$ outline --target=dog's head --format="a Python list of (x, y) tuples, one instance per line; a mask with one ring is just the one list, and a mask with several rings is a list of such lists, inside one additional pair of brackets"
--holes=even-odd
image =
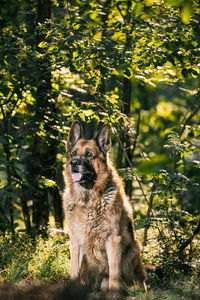
[(92, 186), (95, 182), (98, 175), (106, 165), (107, 159), (107, 155), (111, 147), (110, 131), (110, 127), (107, 123), (102, 127), (97, 135), (94, 139), (88, 140), (83, 139), (83, 133), (81, 125), (78, 121), (74, 121), (71, 127), (67, 144), (68, 162), (67, 166), (68, 170), (68, 174), (70, 175), (73, 182), (76, 182), (84, 186)]

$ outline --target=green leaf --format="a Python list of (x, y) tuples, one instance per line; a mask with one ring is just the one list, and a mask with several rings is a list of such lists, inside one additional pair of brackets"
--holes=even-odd
[(93, 39), (98, 41), (102, 41), (102, 32), (100, 32), (96, 33), (93, 37)]
[(85, 115), (83, 113), (79, 113), (79, 117), (85, 122)]
[(117, 32), (116, 32), (112, 35), (112, 39), (116, 41), (125, 42), (126, 40), (126, 34), (121, 31)]
[(123, 76), (127, 78), (127, 79), (131, 79), (133, 76), (133, 70), (131, 68), (127, 68), (123, 73)]
[(43, 41), (39, 43), (38, 46), (40, 48), (47, 48), (49, 44), (46, 42)]
[(154, 0), (145, 0), (144, 3), (146, 6), (150, 6), (154, 5)]
[(162, 135), (164, 136), (169, 134), (169, 133), (173, 132), (176, 127), (177, 126), (174, 126), (166, 129), (165, 130)]
[(55, 51), (58, 51), (58, 46), (54, 45), (53, 45), (48, 48), (48, 52), (51, 53)]
[(87, 110), (83, 110), (83, 111), (86, 117), (87, 116), (88, 117), (94, 114), (94, 111), (91, 109)]
[(183, 22), (183, 23), (188, 24), (190, 23), (190, 19), (193, 13), (193, 6), (191, 1), (188, 1), (187, 3), (186, 1), (181, 11), (181, 18)]

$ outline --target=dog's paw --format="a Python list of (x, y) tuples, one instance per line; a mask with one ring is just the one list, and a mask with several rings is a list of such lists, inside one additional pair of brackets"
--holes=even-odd
[(110, 279), (109, 282), (109, 291), (112, 292), (116, 293), (117, 292), (120, 290), (120, 285), (119, 280), (115, 279)]
[(109, 282), (108, 278), (103, 278), (102, 282), (101, 283), (101, 291), (105, 293), (107, 293), (109, 289)]

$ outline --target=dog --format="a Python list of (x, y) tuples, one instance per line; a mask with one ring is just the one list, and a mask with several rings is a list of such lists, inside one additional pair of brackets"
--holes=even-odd
[(95, 138), (89, 140), (83, 139), (83, 132), (82, 127), (78, 121), (73, 121), (67, 143), (67, 161), (65, 169), (65, 178), (67, 187), (64, 192), (64, 207), (65, 215), (70, 237), (71, 269), (71, 279), (79, 278), (82, 281), (95, 287), (105, 292), (119, 292), (120, 288), (120, 279), (128, 284), (132, 284), (135, 281), (139, 282), (146, 292), (146, 286), (145, 281), (146, 277), (144, 267), (140, 258), (141, 248), (139, 243), (136, 238), (133, 219), (133, 210), (125, 194), (122, 181), (112, 164), (109, 158), (109, 152), (111, 148), (110, 125), (106, 124), (102, 127)]

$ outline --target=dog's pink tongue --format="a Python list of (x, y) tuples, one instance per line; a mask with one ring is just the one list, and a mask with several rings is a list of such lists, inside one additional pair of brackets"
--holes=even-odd
[(82, 174), (80, 173), (72, 173), (72, 177), (73, 181), (77, 182), (81, 180), (82, 176)]

